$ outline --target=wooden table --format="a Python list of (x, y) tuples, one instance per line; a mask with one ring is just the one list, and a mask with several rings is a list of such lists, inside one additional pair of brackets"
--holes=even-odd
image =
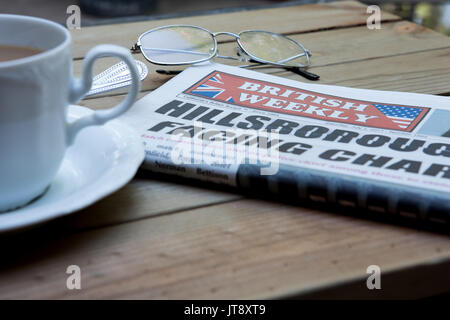
[[(450, 291), (450, 240), (447, 235), (342, 215), (321, 210), (249, 198), (215, 186), (193, 184), (141, 172), (132, 182), (121, 190), (85, 210), (24, 233), (1, 237), (0, 298), (222, 298), (268, 298), (291, 297), (316, 298), (393, 298), (424, 297)], [(450, 91), (450, 38), (387, 13), (382, 14), (382, 30), (369, 30), (366, 26), (366, 7), (352, 0), (333, 3), (286, 7), (91, 27), (73, 31), (74, 45), (74, 71), (79, 75), (83, 58), (88, 49), (99, 43), (112, 43), (130, 47), (141, 33), (153, 27), (176, 23), (198, 25), (212, 30), (237, 32), (246, 29), (264, 29), (289, 35), (300, 41), (314, 53), (311, 71), (321, 75), (320, 83), (366, 88), (448, 95)], [(81, 104), (94, 109), (107, 108), (123, 98), (123, 90), (83, 100)], [(148, 64), (150, 72), (142, 87), (141, 97), (164, 83), (170, 77), (154, 73), (155, 66)], [(66, 267), (77, 264), (81, 269), (81, 290), (67, 290), (66, 285)], [(368, 265), (378, 265), (382, 269), (381, 290), (368, 290), (366, 286)], [(278, 69), (263, 69), (268, 73), (303, 81), (300, 76)], [(227, 42), (220, 45), (221, 52), (231, 54), (236, 44)], [(98, 71), (103, 70), (113, 62), (105, 58), (96, 66)], [(137, 54), (136, 58), (144, 62), (143, 57)]]

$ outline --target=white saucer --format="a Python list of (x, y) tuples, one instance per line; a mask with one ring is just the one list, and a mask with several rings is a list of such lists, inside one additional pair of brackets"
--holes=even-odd
[[(67, 149), (65, 157), (60, 169), (48, 190), (39, 198), (24, 207), (8, 212), (0, 213), (0, 233), (34, 225), (68, 214), (86, 207), (114, 192), (126, 184), (132, 179), (144, 158), (144, 149), (139, 134), (119, 120), (113, 120), (103, 126), (89, 127), (80, 132), (72, 146)], [(79, 106), (70, 106), (68, 114), (70, 122), (93, 111)], [(32, 158), (29, 165), (32, 165)]]

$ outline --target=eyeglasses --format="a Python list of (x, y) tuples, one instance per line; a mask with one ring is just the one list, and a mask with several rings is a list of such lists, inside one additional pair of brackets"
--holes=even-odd
[[(172, 66), (194, 64), (208, 61), (215, 57), (255, 63), (255, 64), (242, 65), (239, 67), (250, 67), (268, 65), (279, 67), (289, 70), (301, 75), (310, 80), (318, 80), (320, 77), (304, 70), (311, 65), (310, 59), (311, 54), (301, 43), (283, 35), (267, 31), (251, 30), (243, 31), (238, 34), (227, 32), (221, 32), (213, 33), (206, 29), (197, 26), (183, 25), (171, 25), (156, 28), (148, 31), (139, 36), (137, 43), (133, 46), (132, 51), (140, 51), (147, 60), (154, 64)], [(217, 35), (227, 35), (232, 37), (238, 42), (237, 54), (239, 58), (235, 57), (218, 55)], [(158, 73), (173, 74), (173, 71), (157, 70)]]

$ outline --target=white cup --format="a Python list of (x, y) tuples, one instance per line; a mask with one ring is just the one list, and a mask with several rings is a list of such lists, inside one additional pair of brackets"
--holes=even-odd
[[(67, 147), (72, 144), (77, 133), (82, 129), (91, 125), (99, 125), (118, 116), (130, 108), (134, 102), (140, 89), (140, 82), (137, 68), (129, 51), (121, 47), (110, 45), (98, 45), (86, 54), (83, 65), (83, 75), (81, 79), (73, 79), (72, 71), (71, 35), (63, 26), (47, 20), (25, 16), (0, 14), (0, 45), (15, 45), (32, 47), (44, 51), (38, 54), (15, 60), (0, 62), (0, 211), (10, 210), (24, 205), (45, 192), (60, 167)], [(95, 60), (106, 55), (121, 58), (127, 65), (131, 73), (132, 83), (128, 94), (124, 100), (112, 109), (98, 111), (71, 124), (67, 123), (67, 110), (69, 105), (78, 102), (89, 90), (92, 84), (92, 68)]]

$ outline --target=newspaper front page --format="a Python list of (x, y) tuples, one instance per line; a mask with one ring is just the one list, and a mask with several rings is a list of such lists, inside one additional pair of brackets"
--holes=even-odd
[(314, 172), (349, 181), (376, 183), (380, 182), (394, 187), (419, 189), (448, 199), (450, 194), (450, 98), (419, 94), (357, 89), (295, 81), (239, 68), (212, 63), (189, 68), (140, 100), (123, 118), (140, 132), (146, 149), (145, 168), (156, 171), (236, 186), (244, 181), (246, 177), (238, 177), (239, 168), (251, 166), (257, 168), (263, 180), (270, 181), (281, 172), (286, 176), (295, 176), (297, 171)]

